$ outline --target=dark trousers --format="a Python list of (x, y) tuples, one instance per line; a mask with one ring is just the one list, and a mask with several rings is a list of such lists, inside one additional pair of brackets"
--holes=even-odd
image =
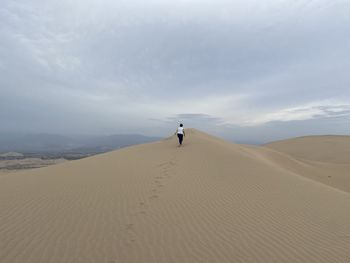
[(183, 134), (177, 134), (179, 141), (180, 146), (181, 145), (183, 141)]

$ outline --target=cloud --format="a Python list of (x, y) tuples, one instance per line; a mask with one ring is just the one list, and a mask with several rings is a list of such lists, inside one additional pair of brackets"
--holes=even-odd
[[(95, 133), (134, 132), (162, 135), (171, 129), (171, 122), (185, 121), (186, 125), (221, 131), (248, 127), (257, 135), (263, 125), (279, 125), (281, 135), (285, 127), (278, 122), (292, 122), (312, 120), (313, 124), (322, 123), (324, 118), (336, 117), (340, 125), (348, 116), (350, 95), (349, 60), (350, 40), (347, 36), (350, 29), (350, 4), (339, 0), (300, 1), (214, 0), (165, 1), (155, 0), (148, 1), (132, 0), (128, 1), (96, 0), (83, 1), (53, 0), (42, 1), (4, 0), (0, 12), (0, 114), (2, 121), (1, 129)], [(329, 128), (321, 125), (320, 130), (327, 132)]]
[(326, 118), (333, 117), (341, 117), (350, 115), (350, 104), (335, 103), (325, 102), (315, 102), (307, 105), (289, 108), (284, 109), (274, 112), (269, 113), (262, 115), (255, 119), (249, 120), (245, 123), (248, 126), (253, 126), (271, 122), (280, 121), (282, 122), (297, 121)]
[(167, 121), (171, 123), (178, 123), (176, 122), (183, 123), (188, 123), (191, 125), (201, 124), (206, 123), (210, 123), (211, 125), (215, 124), (219, 124), (223, 122), (223, 120), (219, 118), (211, 116), (212, 115), (197, 113), (187, 113), (185, 114), (179, 114), (175, 116), (171, 116), (166, 118), (165, 121)]

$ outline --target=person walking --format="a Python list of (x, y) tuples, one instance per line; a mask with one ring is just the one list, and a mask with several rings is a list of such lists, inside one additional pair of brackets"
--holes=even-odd
[(185, 131), (183, 127), (183, 126), (182, 122), (177, 129), (177, 136), (179, 140), (179, 146), (181, 146), (183, 141), (183, 139), (185, 135)]

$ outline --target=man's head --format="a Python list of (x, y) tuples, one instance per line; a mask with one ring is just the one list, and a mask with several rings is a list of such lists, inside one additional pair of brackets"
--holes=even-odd
[(181, 122), (180, 127), (183, 127), (183, 124)]

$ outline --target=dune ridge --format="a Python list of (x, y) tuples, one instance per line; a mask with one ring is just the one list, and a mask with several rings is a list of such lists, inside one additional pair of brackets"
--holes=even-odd
[(350, 136), (330, 135), (326, 135), (324, 136), (307, 136), (295, 138), (287, 140), (278, 141), (266, 144), (264, 146), (290, 155), (298, 159), (311, 161), (331, 163), (342, 164), (350, 164)]
[[(66, 262), (219, 262), (350, 262), (350, 196), (346, 174), (347, 164), (335, 162), (325, 162), (296, 158), (289, 153), (269, 146), (259, 147), (233, 144), (191, 128), (187, 132), (184, 147), (177, 147), (176, 138), (172, 137), (158, 142), (130, 147), (113, 152), (35, 170), (0, 176), (0, 262)], [(331, 181), (327, 168), (332, 174)]]
[(293, 169), (296, 169), (298, 174), (314, 180), (345, 191), (350, 192), (350, 182), (349, 178), (350, 172), (350, 136), (336, 136), (329, 135), (325, 136), (308, 136), (273, 142), (268, 144), (264, 145), (263, 149), (268, 148), (281, 154), (285, 155), (304, 166), (293, 165)]

